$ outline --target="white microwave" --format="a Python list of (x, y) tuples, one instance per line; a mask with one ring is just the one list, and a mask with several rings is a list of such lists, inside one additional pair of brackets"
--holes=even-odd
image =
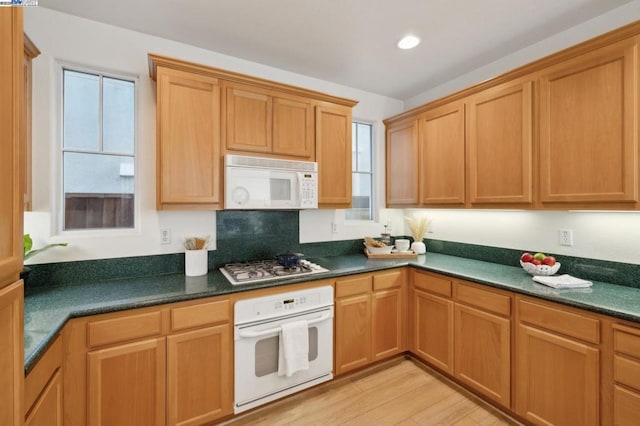
[(225, 155), (225, 180), (224, 209), (233, 209), (257, 210), (264, 209), (312, 209), (318, 207), (318, 188), (317, 163), (313, 162), (285, 160), (234, 155)]

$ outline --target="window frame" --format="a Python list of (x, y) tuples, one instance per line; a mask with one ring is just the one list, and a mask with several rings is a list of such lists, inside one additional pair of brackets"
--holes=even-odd
[[(377, 187), (376, 159), (377, 161), (375, 140), (376, 134), (376, 127), (377, 123), (374, 121), (352, 117), (351, 126), (361, 124), (369, 126), (371, 130), (370, 144), (370, 152), (371, 172), (361, 172), (353, 169), (353, 157), (352, 160), (352, 166), (351, 175), (353, 180), (354, 175), (359, 174), (368, 174), (371, 178), (371, 191), (370, 205), (371, 219), (349, 219), (347, 216), (347, 212), (353, 209), (346, 209), (344, 215), (344, 220), (345, 224), (350, 225), (367, 224), (376, 222), (378, 214), (376, 191)], [(352, 135), (352, 144), (353, 142), (353, 138), (358, 136)], [(357, 166), (357, 158), (355, 162)]]
[[(56, 154), (51, 156), (54, 163), (52, 169), (55, 173), (54, 186), (51, 203), (52, 209), (52, 227), (56, 235), (107, 236), (141, 235), (140, 221), (141, 201), (140, 145), (141, 141), (140, 120), (140, 79), (139, 75), (97, 66), (89, 66), (60, 60), (56, 60), (57, 86), (56, 112), (57, 136), (55, 144)], [(64, 158), (64, 152), (70, 152), (119, 156), (133, 157), (134, 175), (133, 196), (134, 194), (133, 228), (103, 228), (65, 229)], [(103, 97), (102, 82), (103, 77), (133, 82), (134, 88), (134, 105), (133, 110), (134, 118), (134, 142), (133, 153), (103, 152), (103, 135), (100, 133), (99, 150), (65, 149), (64, 144), (64, 70), (101, 76), (99, 103), (100, 112), (99, 121), (101, 131), (103, 120), (102, 101)]]

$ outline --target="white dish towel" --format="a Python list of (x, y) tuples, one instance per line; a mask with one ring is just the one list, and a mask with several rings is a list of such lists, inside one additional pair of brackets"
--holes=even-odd
[(592, 282), (574, 277), (568, 274), (557, 276), (534, 276), (533, 280), (539, 283), (552, 287), (556, 289), (573, 288), (583, 288), (592, 286)]
[(296, 371), (307, 370), (309, 367), (308, 357), (309, 351), (309, 344), (308, 325), (307, 321), (301, 320), (292, 322), (281, 324), (281, 331), (279, 343), (278, 376), (284, 376), (291, 377)]

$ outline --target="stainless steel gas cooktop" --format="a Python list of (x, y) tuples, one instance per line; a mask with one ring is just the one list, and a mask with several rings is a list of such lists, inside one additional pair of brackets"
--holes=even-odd
[(262, 261), (258, 261), (235, 263), (228, 264), (220, 268), (220, 270), (230, 282), (231, 284), (236, 285), (260, 282), (283, 278), (327, 272), (327, 269), (306, 260), (301, 260), (298, 265), (290, 268), (286, 268), (281, 265), (275, 260), (266, 260)]

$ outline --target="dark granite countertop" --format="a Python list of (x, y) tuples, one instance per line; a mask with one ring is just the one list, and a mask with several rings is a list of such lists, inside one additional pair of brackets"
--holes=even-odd
[(428, 254), (408, 261), (404, 259), (393, 260), (367, 259), (364, 255), (358, 254), (335, 257), (314, 258), (310, 260), (327, 268), (330, 272), (295, 278), (236, 286), (231, 285), (219, 271), (215, 270), (202, 277), (186, 277), (182, 274), (174, 274), (62, 286), (28, 289), (25, 293), (25, 369), (28, 373), (56, 335), (70, 318), (92, 315), (234, 293), (276, 286), (283, 286), (303, 282), (410, 265), (419, 268), (557, 302), (632, 321), (640, 322), (640, 289), (594, 281), (593, 287), (585, 289), (558, 290), (535, 283), (522, 268), (433, 253)]

